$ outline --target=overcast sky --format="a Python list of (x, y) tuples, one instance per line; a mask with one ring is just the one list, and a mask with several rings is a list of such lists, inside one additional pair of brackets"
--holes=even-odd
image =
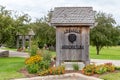
[(37, 18), (40, 18), (44, 16), (45, 14), (46, 16), (48, 12), (51, 8), (54, 9), (54, 7), (67, 7), (67, 6), (71, 7), (69, 6), (74, 7), (94, 7), (92, 8), (96, 11), (100, 11), (110, 14), (112, 14), (115, 19), (118, 25), (119, 24), (120, 26), (120, 0), (0, 0), (0, 5), (5, 6), (7, 9), (16, 11), (21, 12), (27, 13), (31, 16), (34, 21), (36, 17)]

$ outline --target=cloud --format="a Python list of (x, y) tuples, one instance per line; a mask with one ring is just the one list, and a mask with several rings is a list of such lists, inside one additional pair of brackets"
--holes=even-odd
[(105, 12), (106, 13), (113, 14), (113, 16), (117, 22), (119, 24), (120, 24), (119, 20), (120, 21), (119, 17), (120, 15), (120, 13), (119, 15), (120, 9), (119, 0), (103, 0), (105, 1), (101, 0), (0, 0), (0, 5), (6, 6), (7, 9), (14, 10), (20, 12), (28, 13), (33, 19), (35, 18), (39, 18), (45, 15), (47, 15), (48, 11), (52, 8), (53, 9), (55, 7), (59, 7), (63, 6), (61, 7), (74, 6), (76, 7), (81, 6), (79, 7), (84, 6), (92, 6), (94, 10), (99, 11)]

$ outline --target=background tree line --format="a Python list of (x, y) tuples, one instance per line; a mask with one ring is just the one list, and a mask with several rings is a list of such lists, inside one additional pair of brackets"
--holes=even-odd
[[(51, 14), (52, 13), (48, 12), (48, 15), (42, 18), (38, 19), (35, 20), (37, 21), (31, 22), (31, 17), (27, 14), (15, 15), (17, 14), (9, 10), (6, 10), (5, 7), (1, 6), (0, 7), (0, 45), (3, 45), (9, 47), (16, 47), (16, 34), (19, 33), (25, 35), (31, 28), (35, 33), (35, 35), (32, 41), (32, 42), (40, 48), (42, 48), (44, 45), (45, 44), (48, 46), (55, 46), (55, 41), (56, 43), (55, 36), (55, 28), (49, 25), (48, 24), (51, 18)], [(96, 48), (97, 54), (99, 55), (100, 50), (105, 46), (114, 46), (120, 44), (120, 26), (116, 26), (115, 27), (116, 23), (114, 19), (111, 14), (107, 14), (102, 12), (98, 12), (95, 16), (95, 20), (97, 23), (97, 25), (91, 29), (90, 34), (90, 41), (91, 45), (95, 46)]]
[(21, 14), (19, 15), (9, 10), (6, 10), (5, 7), (1, 6), (0, 7), (0, 45), (3, 45), (9, 47), (14, 47), (14, 48), (16, 47), (16, 43), (17, 35), (18, 33), (24, 35), (25, 35), (29, 32), (30, 28), (31, 30), (32, 28), (35, 33), (36, 34), (34, 38), (33, 39), (33, 44), (34, 42), (37, 46), (38, 45), (39, 48), (42, 48), (44, 45), (45, 44), (49, 46), (53, 45), (54, 47), (55, 45), (55, 28), (48, 25), (47, 23), (49, 18), (46, 15), (44, 18), (36, 19), (36, 21), (32, 22), (31, 23), (31, 19), (29, 15), (27, 14)]

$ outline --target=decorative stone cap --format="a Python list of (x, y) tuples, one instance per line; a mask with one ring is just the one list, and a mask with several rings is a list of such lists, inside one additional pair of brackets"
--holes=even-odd
[(65, 26), (74, 26), (74, 25), (78, 26), (82, 25), (89, 26), (93, 26), (95, 22), (94, 16), (95, 14), (95, 10), (94, 12), (92, 7), (56, 7), (52, 13), (51, 25), (56, 26), (62, 26), (60, 25)]

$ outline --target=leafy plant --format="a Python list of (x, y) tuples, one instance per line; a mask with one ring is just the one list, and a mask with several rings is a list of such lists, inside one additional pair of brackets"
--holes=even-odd
[(103, 74), (103, 73), (107, 72), (107, 68), (103, 65), (98, 65), (97, 67), (96, 65), (95, 72), (95, 73), (99, 74)]
[(50, 62), (52, 57), (52, 55), (48, 52), (43, 52), (42, 54), (43, 60), (46, 60)]
[(26, 65), (27, 71), (30, 73), (37, 73), (37, 72), (39, 68), (38, 64), (34, 64), (36, 63), (32, 64)]
[(48, 69), (50, 66), (50, 62), (46, 60), (42, 60), (44, 61), (39, 62), (39, 71), (42, 71)]
[(60, 66), (56, 67), (52, 67), (46, 70), (40, 72), (37, 74), (41, 76), (48, 75), (55, 75), (64, 74), (65, 72), (65, 67), (63, 66)]
[(38, 49), (37, 46), (32, 46), (30, 52), (30, 56), (32, 56), (36, 55)]
[(120, 70), (120, 66), (115, 66), (115, 70)]
[(38, 63), (42, 61), (42, 57), (40, 55), (36, 55), (34, 56), (30, 56), (32, 57), (28, 58), (25, 60), (26, 68), (27, 69), (29, 73), (37, 73), (39, 69), (39, 64)]
[(74, 71), (75, 69), (76, 71), (79, 70), (79, 65), (77, 64), (73, 64), (72, 66)]
[(26, 65), (37, 63), (41, 61), (42, 61), (43, 58), (39, 55), (34, 55), (36, 56), (31, 56), (31, 57), (26, 59), (25, 62)]
[(115, 66), (111, 63), (105, 63), (105, 67), (106, 67), (108, 72), (112, 72), (115, 71)]
[(97, 65), (97, 66), (94, 64), (92, 64), (88, 65), (83, 68), (82, 73), (86, 75), (93, 75), (94, 73), (101, 74), (105, 73), (106, 72), (111, 72), (115, 71), (115, 69), (118, 69), (120, 70), (120, 66), (119, 68), (116, 67), (116, 68), (115, 67), (112, 63), (106, 63), (102, 65)]
[(82, 74), (89, 75), (93, 75), (95, 71), (95, 67), (97, 67), (93, 64), (91, 64), (86, 66), (85, 66), (82, 71), (84, 73)]

